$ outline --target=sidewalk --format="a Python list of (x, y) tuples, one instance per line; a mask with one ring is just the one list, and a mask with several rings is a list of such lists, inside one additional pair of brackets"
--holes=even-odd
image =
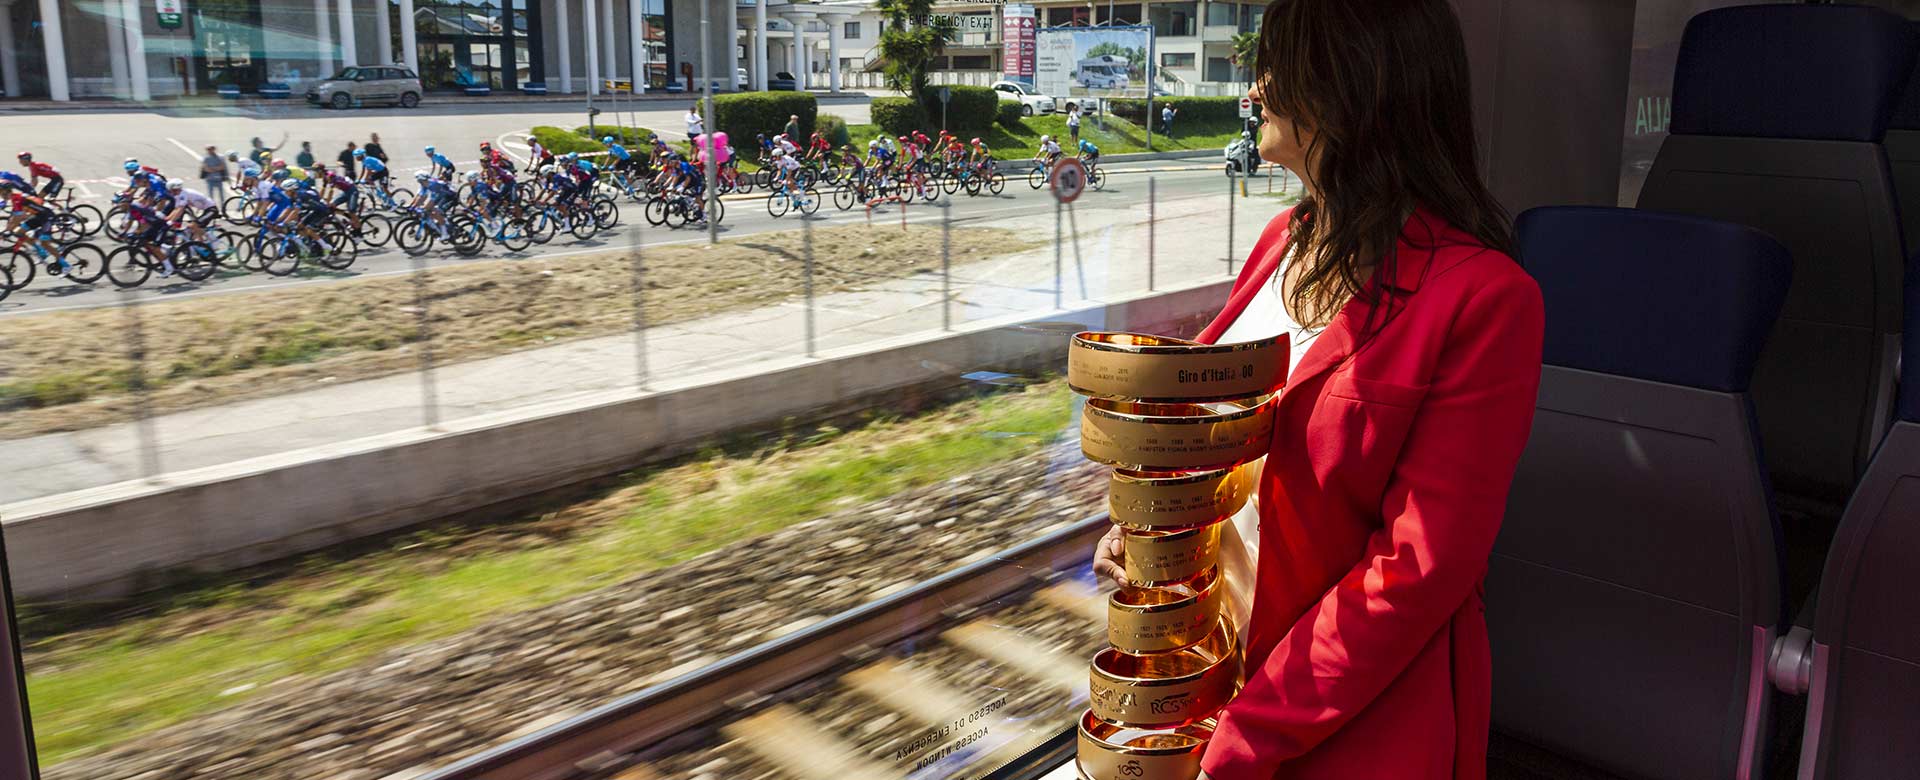
[[(801, 299), (645, 330), (643, 340), (627, 335), (594, 338), (440, 367), (433, 374), (438, 419), (444, 421), (582, 393), (637, 385), (642, 353), (650, 376), (665, 379), (722, 371), (737, 375), (760, 363), (772, 365), (806, 352), (809, 310)], [(417, 427), (425, 423), (423, 377), (415, 373), (319, 387), (298, 393), (164, 415), (151, 421), (162, 471), (185, 470)], [(0, 465), (12, 478), (0, 486), (0, 504), (141, 478), (142, 457), (135, 423), (7, 441)], [(1062, 304), (1097, 300), (1146, 289), (1149, 270), (1145, 204), (1079, 209), (1062, 229), (1069, 239), (1057, 254), (1063, 275)], [(820, 297), (812, 309), (815, 349), (826, 350), (942, 328), (942, 279), (938, 273), (879, 280), (867, 288)], [(1054, 311), (1054, 246), (960, 266), (952, 269), (950, 314), (954, 323), (1025, 313)], [(1226, 278), (1226, 217), (1219, 198), (1197, 198), (1160, 204), (1153, 275), (1160, 288)], [(1235, 253), (1245, 254), (1267, 220), (1282, 209), (1278, 199), (1242, 198), (1233, 232)], [(1056, 228), (1051, 208), (979, 224), (1050, 237)], [(957, 375), (978, 367), (952, 366)], [(893, 225), (876, 219), (875, 230)]]
[[(286, 99), (271, 99), (248, 93), (236, 99), (222, 97), (209, 91), (198, 95), (178, 95), (157, 97), (144, 103), (119, 98), (87, 97), (60, 102), (38, 97), (0, 98), (0, 114), (52, 111), (73, 112), (108, 112), (112, 111), (151, 112), (221, 110), (283, 112), (289, 108), (321, 108), (307, 103), (303, 84)], [(428, 91), (422, 98), (421, 105), (478, 104), (513, 104), (586, 102), (589, 98), (584, 90), (568, 93), (553, 91), (537, 96), (504, 89), (485, 96), (472, 96), (456, 93)], [(629, 100), (677, 105), (700, 94), (687, 92), (650, 91), (635, 95), (604, 93), (592, 97), (595, 102), (615, 101), (623, 105)], [(825, 90), (807, 90), (826, 105), (848, 100), (862, 100), (893, 93), (884, 91), (846, 90), (836, 94)], [(716, 91), (715, 96), (731, 93)]]

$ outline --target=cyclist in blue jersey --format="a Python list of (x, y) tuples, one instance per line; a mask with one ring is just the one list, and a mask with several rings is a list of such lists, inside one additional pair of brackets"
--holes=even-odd
[(1078, 141), (1078, 149), (1080, 158), (1083, 163), (1090, 167), (1094, 165), (1100, 156), (1100, 151), (1098, 147), (1089, 140), (1083, 138)]
[(443, 182), (451, 182), (456, 172), (454, 164), (447, 158), (437, 152), (435, 146), (427, 146), (424, 151), (429, 161), (429, 173)]
[(614, 161), (611, 166), (611, 170), (618, 172), (632, 172), (637, 166), (638, 159), (620, 144), (616, 142), (613, 136), (604, 136), (602, 141), (607, 147), (609, 157)]
[(10, 171), (0, 170), (0, 186), (4, 186), (17, 190), (32, 191), (29, 182), (24, 178)]
[(489, 177), (482, 177), (481, 173), (477, 171), (467, 172), (464, 178), (470, 187), (474, 197), (479, 201), (482, 213), (489, 217), (496, 216), (499, 212), (499, 208), (503, 200), (504, 190), (489, 181)]
[(375, 157), (369, 156), (364, 149), (355, 149), (354, 154), (354, 159), (361, 169), (360, 180), (365, 183), (376, 185), (385, 185), (390, 178), (388, 165)]
[(457, 200), (457, 194), (447, 182), (431, 177), (425, 172), (416, 172), (415, 178), (420, 190), (412, 205), (425, 207), (429, 222), (436, 230), (441, 239), (449, 238), (443, 209), (451, 206)]

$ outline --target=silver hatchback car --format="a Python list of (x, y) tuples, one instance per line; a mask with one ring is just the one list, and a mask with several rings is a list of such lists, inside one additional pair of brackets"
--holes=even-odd
[(392, 104), (411, 109), (418, 105), (423, 91), (419, 80), (413, 72), (403, 67), (389, 66), (346, 67), (334, 76), (310, 87), (306, 94), (307, 102), (342, 110), (370, 104)]

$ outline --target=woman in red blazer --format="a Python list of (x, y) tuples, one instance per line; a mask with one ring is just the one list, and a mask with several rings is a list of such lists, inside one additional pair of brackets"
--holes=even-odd
[[(1274, 220), (1257, 243), (1223, 310), (1199, 338), (1211, 343), (1229, 332), (1289, 333), (1303, 353), (1277, 402), (1274, 439), (1257, 484), (1259, 543), (1244, 689), (1223, 712), (1202, 764), (1211, 780), (1484, 778), (1491, 675), (1480, 588), (1515, 467), (1529, 433), (1541, 365), (1543, 314), (1538, 288), (1509, 255), (1509, 221), (1479, 178), (1461, 28), (1446, 0), (1293, 0), (1269, 6), (1263, 26), (1253, 97), (1263, 105), (1262, 157), (1300, 175), (1309, 193), (1296, 208)], [(1096, 570), (1119, 580), (1117, 537), (1098, 550)]]

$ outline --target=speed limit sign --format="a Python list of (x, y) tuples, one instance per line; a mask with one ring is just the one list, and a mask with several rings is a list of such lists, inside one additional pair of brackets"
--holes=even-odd
[(1086, 167), (1076, 158), (1068, 157), (1057, 162), (1051, 177), (1052, 192), (1060, 203), (1071, 203), (1086, 189), (1087, 177)]

